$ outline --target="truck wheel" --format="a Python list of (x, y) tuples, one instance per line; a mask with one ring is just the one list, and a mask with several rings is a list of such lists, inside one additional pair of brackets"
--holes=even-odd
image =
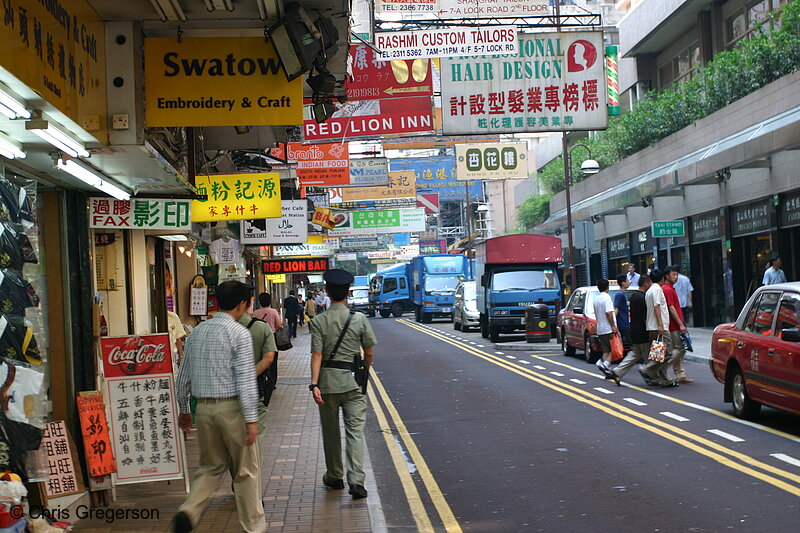
[(463, 327), (461, 323), (455, 320), (455, 317), (454, 312), (453, 314), (451, 317), (451, 318), (453, 322), (453, 326), (456, 331), (462, 330), (462, 326)]
[(379, 312), (381, 317), (384, 318), (388, 318), (390, 315), (390, 311), (381, 309)]
[(561, 343), (562, 351), (565, 356), (574, 357), (576, 352), (575, 348), (569, 345), (565, 332), (562, 329), (561, 334)]
[(734, 415), (739, 418), (750, 420), (756, 419), (761, 409), (761, 404), (751, 399), (747, 393), (745, 380), (740, 369), (737, 365), (733, 365), (730, 370), (728, 377)]
[(415, 307), (415, 321), (419, 323), (420, 322), (422, 322), (422, 317), (421, 308), (419, 307)]
[(432, 315), (427, 313), (425, 313), (421, 310), (420, 309), (421, 317), (421, 322), (426, 324), (432, 322)]
[(596, 363), (602, 355), (600, 352), (596, 352), (591, 349), (590, 337), (587, 334), (584, 339), (584, 357), (587, 363)]
[(485, 316), (481, 314), (480, 317), (480, 327), (481, 337), (484, 338), (488, 338), (489, 336), (488, 320)]
[(403, 307), (399, 302), (395, 302), (391, 307), (391, 314), (395, 317), (402, 317), (403, 313)]
[(500, 330), (499, 326), (491, 326), (490, 324), (489, 329), (489, 335), (490, 341), (494, 343), (498, 343), (500, 340)]

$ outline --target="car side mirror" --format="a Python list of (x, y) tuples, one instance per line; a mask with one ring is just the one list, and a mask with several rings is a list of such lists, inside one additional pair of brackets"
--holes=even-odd
[(583, 312), (583, 308), (579, 307), (575, 307), (572, 312), (576, 314), (582, 314)]
[(800, 343), (800, 328), (787, 328), (781, 330), (781, 339), (785, 341), (790, 342)]

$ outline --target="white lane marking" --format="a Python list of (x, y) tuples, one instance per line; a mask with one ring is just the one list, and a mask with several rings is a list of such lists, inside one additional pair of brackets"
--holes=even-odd
[(681, 422), (685, 422), (691, 420), (689, 419), (681, 416), (667, 411), (660, 412), (660, 414), (664, 416), (675, 420)]
[(478, 344), (477, 343), (477, 347), (481, 347), (482, 348), (486, 346), (479, 344)]
[(476, 345), (476, 343), (471, 341), (469, 343), (472, 345)]
[(523, 364), (527, 364), (526, 365), (530, 364), (530, 362), (526, 360), (520, 360), (519, 362)]
[(604, 394), (610, 395), (615, 394), (613, 391), (600, 387), (596, 387), (593, 389)]
[(743, 442), (746, 440), (731, 434), (725, 432), (718, 429), (711, 429), (706, 431), (731, 441), (734, 442)]
[(506, 355), (505, 357), (509, 359), (516, 360), (514, 359), (518, 359), (515, 356), (511, 355)]
[(785, 454), (781, 453), (773, 453), (775, 454), (770, 454), (770, 456), (795, 466), (800, 467), (800, 460)]
[(495, 353), (498, 355), (505, 355), (504, 352), (496, 351)]
[(586, 382), (575, 378), (571, 378), (570, 381), (580, 385), (586, 384)]
[(539, 365), (534, 365), (534, 368), (541, 370), (546, 370), (546, 367)]
[(560, 377), (563, 377), (564, 375), (563, 373), (555, 372), (556, 371), (551, 371), (550, 374)]
[(648, 404), (632, 398), (624, 398), (623, 400), (629, 403), (639, 406), (645, 406)]

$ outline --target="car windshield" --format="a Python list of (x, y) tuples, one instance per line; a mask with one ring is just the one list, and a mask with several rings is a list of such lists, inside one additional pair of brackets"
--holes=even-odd
[(438, 291), (453, 291), (459, 280), (457, 276), (451, 276), (431, 275), (426, 277), (425, 282), (425, 289), (427, 292)]
[(476, 298), (476, 285), (473, 283), (469, 283), (464, 285), (464, 297), (466, 301), (475, 300)]
[[(587, 293), (586, 303), (584, 311), (585, 315), (593, 317), (595, 316), (594, 305), (595, 298), (600, 294), (599, 291), (591, 291)], [(615, 297), (616, 293), (621, 292), (618, 290), (609, 290), (609, 295), (613, 301)]]
[(501, 272), (495, 273), (492, 279), (492, 290), (497, 291), (530, 290), (543, 289), (559, 289), (558, 280), (555, 271), (551, 269), (545, 269), (543, 270), (534, 270)]
[(351, 290), (351, 297), (355, 299), (361, 299), (368, 298), (368, 291), (369, 290), (361, 288), (363, 289), (357, 289)]

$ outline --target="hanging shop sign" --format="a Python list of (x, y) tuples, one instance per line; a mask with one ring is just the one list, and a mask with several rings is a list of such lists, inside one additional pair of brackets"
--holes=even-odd
[(243, 221), (240, 225), (240, 241), (244, 244), (286, 244), (305, 243), (308, 239), (308, 201), (304, 200), (285, 200), (281, 201), (282, 209), (282, 218), (277, 218)]
[(350, 185), (350, 163), (347, 143), (332, 143), (305, 145), (300, 143), (285, 143), (277, 147), (270, 149), (270, 155), (285, 160), (296, 163), (295, 170), (302, 186), (315, 186), (320, 187)]
[(139, 229), (162, 230), (191, 231), (191, 200), (143, 199), (120, 200), (109, 198), (90, 198), (89, 202), (90, 228), (103, 229)]
[(379, 240), (377, 234), (369, 235), (355, 237), (340, 237), (340, 248), (343, 250), (364, 250), (379, 247)]
[(334, 229), (328, 231), (330, 235), (337, 236), (361, 235), (367, 233), (382, 233), (415, 232), (424, 231), (426, 220), (423, 208), (403, 209), (368, 211), (358, 211), (342, 213), (338, 213), (337, 217), (342, 214), (342, 217)]
[(442, 57), (470, 57), (474, 62), (475, 56), (509, 55), (517, 53), (517, 31), (515, 26), (491, 26), (489, 27), (470, 27), (447, 29), (434, 28), (425, 30), (376, 32), (375, 37), (375, 45), (380, 50), (379, 59), (386, 61)]
[(348, 101), (393, 98), (405, 98), (415, 96), (425, 96), (429, 97), (433, 95), (432, 69), (430, 59), (424, 59), (385, 61), (381, 60), (374, 49), (364, 44), (351, 44), (349, 52), (353, 73), (346, 83)]
[(374, 18), (372, 4), (371, 0), (353, 0), (351, 6), (351, 30), (354, 35), (360, 39), (367, 42), (373, 42), (374, 33), (373, 24)]
[(265, 274), (280, 274), (295, 273), (318, 272), (323, 272), (329, 269), (329, 263), (327, 258), (320, 258), (318, 259), (297, 259), (265, 260), (262, 261), (262, 272)]
[(548, 0), (450, 0), (375, 0), (375, 13), (382, 13), (403, 14), (420, 13), (434, 15), (444, 19), (481, 18), (507, 17), (512, 16), (520, 17), (524, 16), (545, 15), (549, 14), (551, 9)]
[(430, 254), (447, 253), (447, 241), (443, 239), (442, 240), (426, 241), (419, 241), (418, 246), (421, 254)]
[(769, 231), (774, 225), (774, 211), (771, 198), (769, 198), (743, 205), (737, 206), (731, 208), (731, 233), (733, 237), (737, 237)]
[(662, 238), (683, 237), (686, 235), (685, 226), (685, 220), (668, 220), (666, 221), (651, 221), (651, 233), (654, 238)]
[(145, 99), (145, 119), (149, 127), (268, 125), (296, 124), (302, 120), (302, 79), (287, 81), (271, 43), (262, 37), (204, 37), (175, 39), (176, 38), (146, 38), (144, 47)]
[(607, 98), (605, 65), (603, 57), (603, 32), (519, 34), (519, 52), (506, 57), (458, 58), (450, 57), (442, 60), (442, 88), (443, 132), (449, 134), (504, 133), (548, 131), (601, 130), (607, 127)]
[(309, 115), (304, 121), (304, 137), (305, 141), (330, 140), (340, 140), (387, 135), (430, 132), (434, 130), (430, 97), (415, 97), (400, 99), (368, 100), (349, 102), (343, 104), (335, 103), (337, 108), (332, 117), (319, 124)]
[(607, 239), (608, 257), (610, 259), (618, 259), (627, 258), (630, 250), (629, 243), (629, 238), (627, 234), (620, 236)]
[(449, 136), (438, 135), (434, 136), (421, 136), (407, 137), (395, 139), (388, 139), (381, 143), (384, 150), (428, 149), (437, 149), (454, 148), (456, 144), (461, 143), (470, 144), (488, 142), (500, 142), (499, 136), (493, 135), (477, 135)]
[(46, 451), (46, 459), (49, 470), (49, 478), (45, 486), (47, 497), (58, 497), (83, 492), (82, 477), (74, 452), (75, 448), (74, 442), (66, 427), (65, 420), (46, 422), (42, 436), (42, 442), (40, 448)]
[(631, 250), (633, 255), (650, 254), (652, 252), (656, 242), (652, 236), (650, 228), (646, 228), (638, 231), (632, 232), (631, 236), (632, 248)]
[(96, 138), (102, 144), (107, 144), (107, 112), (104, 22), (87, 0), (34, 1), (26, 0), (3, 0), (2, 5), (2, 24), (0, 32), (0, 66), (14, 76)]
[(196, 275), (191, 283), (190, 294), (190, 316), (203, 316), (207, 315), (208, 309), (208, 288), (204, 275)]
[(196, 187), (198, 194), (207, 195), (208, 200), (192, 200), (192, 222), (203, 222), (258, 219), (263, 218), (277, 218), (282, 215), (280, 191), (280, 174), (276, 172), (221, 175), (197, 175), (196, 180)]
[(372, 158), (350, 159), (350, 187), (357, 187), (355, 186), (368, 187), (385, 185), (389, 184), (388, 158)]
[(691, 217), (691, 234), (692, 244), (721, 240), (723, 237), (722, 218), (718, 210), (713, 212), (707, 213)]
[(117, 467), (116, 484), (126, 484), (183, 478), (182, 442), (183, 438), (177, 422), (176, 397), (173, 381), (169, 334), (162, 334), (116, 337), (101, 337), (100, 348), (108, 402), (111, 415), (111, 436)]
[(781, 213), (780, 215), (781, 227), (784, 228), (800, 225), (800, 194), (791, 194), (783, 195), (780, 202)]
[(99, 477), (116, 472), (116, 465), (114, 459), (106, 416), (105, 406), (102, 395), (99, 391), (83, 392), (77, 398), (77, 405), (84, 445), (85, 456), (90, 476)]
[(331, 255), (331, 249), (328, 243), (323, 242), (321, 243), (308, 243), (297, 245), (278, 245), (273, 248), (273, 254), (278, 257), (282, 257), (323, 256), (327, 256)]
[(460, 181), (456, 179), (456, 162), (454, 157), (450, 156), (393, 159), (389, 162), (392, 171), (401, 171), (406, 170), (414, 172), (417, 190), (421, 192), (438, 193), (440, 201), (464, 201), (468, 191), (470, 199), (476, 199), (482, 197), (482, 187), (480, 181)]
[(342, 203), (375, 200), (380, 200), (404, 198), (414, 198), (416, 195), (416, 188), (415, 179), (413, 173), (409, 171), (398, 171), (394, 172), (389, 172), (389, 183), (384, 186), (358, 187), (342, 188), (328, 188), (329, 203), (333, 208)]
[(322, 227), (326, 229), (332, 229), (334, 226), (334, 218), (331, 209), (324, 207), (316, 207), (314, 213), (312, 217), (312, 223)]
[(338, 264), (338, 262), (357, 261), (357, 253), (339, 253), (335, 255), (335, 260)]
[(282, 283), (280, 284), (286, 283), (286, 274), (270, 274), (266, 275), (266, 281), (267, 281), (271, 283)]
[(528, 179), (527, 151), (527, 142), (492, 144), (487, 143), (466, 145), (462, 144), (456, 144), (456, 176), (458, 180)]

